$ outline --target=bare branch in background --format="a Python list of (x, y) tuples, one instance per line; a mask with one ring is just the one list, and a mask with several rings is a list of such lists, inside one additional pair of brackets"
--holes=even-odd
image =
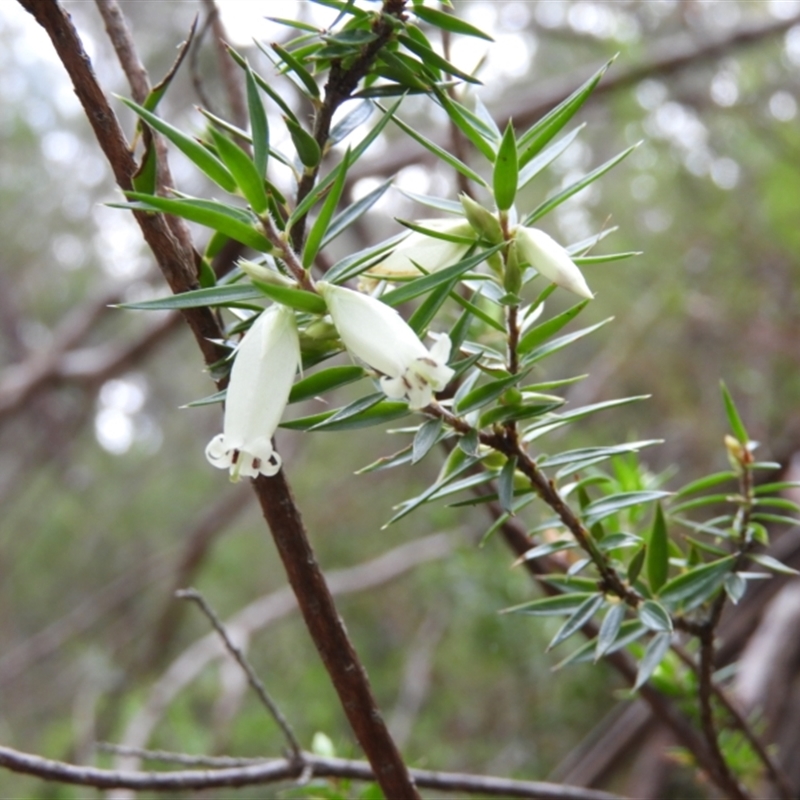
[[(166, 772), (127, 772), (77, 766), (32, 755), (0, 746), (0, 765), (10, 770), (56, 782), (109, 789), (124, 788), (136, 791), (172, 791), (253, 786), (295, 780), (308, 773), (313, 777), (331, 777), (374, 782), (376, 776), (365, 762), (320, 757), (304, 752), (300, 762), (283, 759), (268, 760), (256, 765), (215, 769)], [(527, 798), (534, 800), (625, 800), (620, 796), (606, 792), (532, 781), (516, 781), (508, 779), (411, 769), (412, 778), (421, 786), (441, 791), (504, 797)]]
[(176, 597), (194, 602), (199, 606), (223, 641), (227, 650), (235, 659), (246, 675), (249, 684), (283, 732), (292, 754), (292, 760), (300, 760), (302, 749), (289, 723), (277, 705), (271, 697), (260, 679), (240, 648), (233, 641), (224, 625), (205, 599), (200, 593), (193, 589), (187, 589), (176, 592)]

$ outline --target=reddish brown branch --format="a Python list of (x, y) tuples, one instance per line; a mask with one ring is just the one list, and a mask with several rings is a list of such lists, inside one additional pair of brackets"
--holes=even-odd
[(292, 497), (284, 472), (270, 478), (259, 476), (254, 482), (264, 516), (271, 530), (290, 583), (297, 597), (301, 612), (319, 653), (331, 677), (349, 722), (375, 773), (386, 797), (411, 800), (419, 796), (375, 701), (367, 675), (351, 643), (309, 541), (298, 509)]
[[(414, 799), (418, 794), (374, 700), (365, 671), (357, 656), (335, 607), (321, 570), (318, 566), (284, 475), (280, 473), (273, 478), (261, 478), (253, 484), (311, 634), (327, 668), (357, 737), (375, 771), (376, 778), (387, 797)], [(128, 191), (137, 166), (115, 115), (98, 83), (89, 59), (68, 14), (54, 0), (18, 0), (47, 32), (72, 81), (77, 95), (120, 187)], [(133, 212), (173, 292), (178, 293), (197, 288), (195, 254), (174, 236), (160, 214)], [(183, 312), (208, 365), (214, 362), (222, 355), (213, 340), (222, 338), (215, 316), (205, 307)]]

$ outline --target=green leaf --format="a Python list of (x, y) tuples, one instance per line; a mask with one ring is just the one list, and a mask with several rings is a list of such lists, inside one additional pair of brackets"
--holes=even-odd
[[(622, 623), (618, 637), (605, 653), (607, 655), (616, 652), (645, 635), (649, 631), (637, 620), (629, 620)], [(596, 646), (596, 640), (590, 640), (582, 645), (576, 650), (553, 667), (554, 672), (570, 664), (586, 663), (594, 661), (594, 653)]]
[(624, 444), (605, 447), (592, 447), (580, 448), (560, 453), (550, 456), (546, 455), (539, 458), (538, 463), (540, 467), (550, 467), (564, 465), (569, 465), (595, 459), (599, 457), (606, 458), (625, 453), (636, 452), (646, 447), (663, 443), (663, 440), (643, 440)]
[(416, 131), (400, 119), (395, 117), (394, 121), (403, 131), (414, 139), (426, 149), (438, 158), (466, 177), (480, 185), (488, 188), (486, 181), (477, 173), (457, 158), (444, 149)]
[(259, 300), (263, 298), (263, 294), (257, 289), (251, 285), (238, 285), (218, 286), (190, 291), (163, 298), (129, 303), (119, 304), (119, 308), (142, 310), (177, 310), (201, 307), (225, 307), (248, 301)]
[(514, 483), (515, 472), (517, 460), (514, 456), (508, 460), (501, 470), (498, 480), (498, 497), (501, 508), (508, 513), (512, 513), (515, 488)]
[(522, 613), (535, 616), (545, 616), (573, 614), (590, 599), (597, 597), (596, 593), (581, 592), (565, 594), (529, 601), (503, 610), (499, 613)]
[(720, 384), (727, 418), (733, 434), (740, 443), (744, 445), (750, 440), (745, 427), (734, 402), (724, 382), (722, 380)]
[(571, 132), (562, 137), (545, 149), (529, 162), (525, 167), (520, 170), (518, 185), (518, 189), (522, 189), (525, 186), (537, 175), (554, 161), (568, 148), (586, 125), (581, 125)]
[(731, 572), (736, 556), (729, 556), (717, 561), (696, 567), (664, 584), (659, 593), (660, 600), (665, 604), (674, 606), (680, 604), (687, 610), (705, 601), (722, 583), (726, 574)]
[(366, 375), (365, 369), (351, 365), (349, 366), (336, 366), (323, 369), (296, 382), (292, 387), (289, 397), (289, 403), (295, 403), (322, 395), (328, 392), (361, 379)]
[(348, 148), (343, 158), (335, 181), (316, 219), (310, 229), (303, 249), (302, 260), (303, 266), (307, 269), (311, 266), (320, 248), (322, 241), (326, 234), (343, 191), (350, 162), (350, 152)]
[(151, 127), (161, 133), (179, 149), (200, 169), (213, 181), (226, 191), (234, 194), (237, 187), (236, 182), (226, 166), (202, 145), (173, 126), (138, 104), (124, 97), (118, 98), (142, 118)]
[(749, 558), (756, 563), (777, 573), (789, 575), (798, 575), (800, 572), (792, 568), (773, 557), (765, 554), (748, 554)]
[[(325, 193), (330, 185), (335, 181), (342, 166), (341, 162), (326, 175), (293, 211), (286, 223), (286, 230), (290, 229), (295, 221), (305, 215), (311, 208)], [(350, 163), (355, 163), (380, 134), (394, 114), (401, 102), (402, 98), (385, 111), (383, 116), (375, 126), (353, 150), (351, 154)]]
[(779, 481), (760, 485), (754, 489), (754, 493), (756, 496), (760, 496), (790, 489), (794, 489), (800, 487), (800, 481)]
[(732, 502), (732, 494), (718, 494), (706, 495), (680, 503), (671, 508), (671, 514), (677, 514), (684, 511), (703, 507), (711, 505), (716, 505)]
[(503, 422), (517, 422), (546, 414), (562, 405), (565, 401), (560, 398), (551, 401), (501, 405), (482, 413), (478, 425), (479, 429)]
[(736, 605), (746, 592), (747, 584), (747, 580), (738, 573), (730, 573), (725, 578), (723, 585), (726, 593), (733, 604)]
[(667, 580), (669, 567), (669, 553), (667, 528), (661, 504), (657, 502), (656, 509), (648, 543), (646, 562), (646, 569), (649, 587), (655, 596)]
[(575, 633), (579, 631), (582, 626), (589, 621), (596, 612), (604, 604), (604, 596), (601, 594), (593, 594), (587, 598), (562, 626), (547, 646), (546, 650), (548, 651), (552, 649)]
[(385, 194), (387, 189), (392, 185), (392, 179), (390, 178), (363, 197), (350, 205), (339, 214), (334, 217), (322, 241), (320, 248), (327, 247), (337, 236), (348, 228), (377, 202)]
[(566, 125), (587, 99), (601, 79), (613, 60), (611, 59), (579, 88), (537, 122), (519, 138), (518, 147), (520, 154), (520, 167), (522, 167), (534, 158), (559, 131)]
[(455, 403), (454, 410), (456, 414), (463, 415), (484, 407), (498, 398), (509, 388), (518, 383), (526, 377), (522, 372), (489, 382), (471, 391)]
[(312, 428), (325, 431), (337, 431), (358, 429), (381, 424), (408, 415), (408, 407), (406, 403), (385, 400), (366, 409), (366, 410), (335, 423), (320, 427), (320, 425), (328, 420), (337, 412), (331, 411), (280, 423), (280, 427), (295, 430), (308, 430)]
[(142, 194), (135, 192), (127, 192), (126, 196), (135, 202), (127, 206), (121, 205), (115, 207), (152, 211), (158, 211), (184, 218), (213, 229), (260, 252), (272, 252), (273, 247), (263, 234), (256, 229), (255, 222), (247, 222), (240, 211), (224, 204), (197, 198), (167, 198), (159, 196)]
[(592, 256), (576, 257), (572, 258), (573, 262), (578, 266), (593, 265), (597, 264), (614, 262), (642, 255), (644, 251), (627, 251), (625, 252), (613, 253), (602, 255)]
[(638, 578), (645, 561), (646, 555), (646, 545), (643, 545), (633, 556), (628, 566), (627, 574), (628, 582), (633, 585)]
[(526, 367), (560, 350), (578, 340), (594, 332), (613, 320), (612, 316), (603, 321), (544, 343), (526, 354), (523, 360), (523, 365)]
[(226, 136), (211, 127), (211, 134), (217, 151), (225, 165), (233, 176), (241, 192), (258, 215), (262, 214), (268, 209), (268, 203), (263, 174), (260, 176), (254, 163), (246, 153)]
[(703, 491), (719, 484), (736, 479), (736, 473), (729, 471), (715, 473), (691, 482), (680, 488), (674, 495), (675, 499), (688, 495)]
[(513, 566), (538, 558), (578, 547), (577, 543), (573, 540), (560, 540), (542, 544), (532, 548), (524, 553), (516, 559)]
[(640, 606), (637, 613), (640, 620), (648, 629), (658, 632), (672, 632), (673, 628), (673, 624), (668, 612), (657, 602), (653, 600), (646, 600)]
[(308, 92), (310, 97), (317, 99), (320, 97), (320, 91), (318, 86), (313, 77), (298, 59), (277, 43), (272, 43), (271, 47), (283, 61), (288, 69), (296, 74)]
[[(274, 89), (270, 85), (264, 78), (254, 71), (252, 71), (253, 78), (257, 84), (280, 108), (285, 115), (298, 122), (297, 118), (291, 108), (283, 99), (279, 93)], [(242, 68), (246, 70), (250, 67), (247, 60), (234, 49), (230, 45), (226, 45), (227, 50), (235, 62)], [(271, 54), (258, 42), (255, 44), (272, 60)]]
[(495, 161), (496, 154), (493, 146), (494, 134), (481, 120), (473, 115), (462, 105), (448, 96), (446, 92), (434, 85), (433, 90), (438, 100), (447, 113), (451, 120), (470, 142), (491, 162)]
[(530, 329), (520, 340), (518, 346), (518, 354), (526, 354), (558, 332), (580, 313), (588, 304), (590, 300), (583, 300), (565, 311)]
[(450, 295), (455, 285), (458, 281), (458, 277), (454, 277), (450, 282), (441, 285), (435, 288), (415, 310), (409, 319), (408, 324), (420, 338), (425, 330), (436, 315), (443, 304)]
[(481, 82), (473, 76), (460, 70), (432, 49), (421, 43), (410, 36), (401, 33), (397, 38), (406, 48), (417, 55), (426, 66), (435, 70), (439, 69), (448, 74), (452, 75), (472, 84), (480, 84)]
[(247, 99), (253, 148), (255, 169), (262, 182), (266, 174), (269, 150), (269, 133), (267, 116), (258, 89), (255, 78), (250, 66), (246, 62), (245, 66)]
[(513, 205), (517, 190), (519, 173), (516, 140), (512, 122), (509, 120), (498, 150), (494, 164), (493, 177), (493, 187), (496, 205), (499, 211), (506, 211)]
[(595, 654), (595, 662), (608, 652), (609, 648), (613, 645), (619, 633), (626, 614), (626, 607), (624, 603), (620, 602), (611, 604), (601, 624), (596, 641)]
[(407, 515), (420, 506), (426, 503), (436, 494), (442, 491), (444, 487), (454, 482), (458, 476), (470, 469), (478, 463), (478, 459), (464, 453), (456, 447), (451, 453), (446, 464), (449, 469), (444, 469), (440, 478), (420, 494), (398, 505), (398, 510), (382, 528), (385, 528)]
[(321, 157), (321, 149), (315, 138), (298, 123), (289, 118), (284, 116), (284, 121), (292, 139), (295, 149), (300, 160), (303, 165), (308, 168), (314, 168), (320, 163)]
[(418, 17), (429, 24), (452, 33), (461, 34), (481, 38), (490, 41), (494, 41), (488, 34), (453, 15), (428, 6), (416, 5), (410, 10)]
[(403, 188), (395, 187), (399, 192), (414, 201), (424, 206), (432, 208), (449, 214), (453, 214), (463, 216), (464, 211), (462, 205), (458, 202), (431, 196), (418, 194)]
[(654, 501), (668, 496), (669, 492), (657, 490), (623, 492), (601, 498), (589, 504), (582, 512), (585, 524), (590, 527), (597, 522), (607, 518), (622, 510)]
[(438, 418), (428, 420), (420, 426), (414, 438), (412, 448), (412, 463), (416, 463), (422, 460), (436, 443), (438, 440), (443, 427), (442, 420)]
[(595, 169), (576, 182), (542, 203), (531, 212), (522, 223), (523, 226), (530, 226), (534, 222), (548, 213), (578, 192), (598, 179), (628, 156), (639, 145), (633, 145)]
[(671, 642), (672, 634), (665, 632), (655, 635), (649, 642), (639, 667), (633, 689), (636, 690), (646, 683), (668, 652)]
[(396, 306), (430, 291), (437, 286), (448, 282), (455, 276), (461, 276), (469, 270), (477, 266), (491, 254), (498, 251), (504, 244), (499, 244), (461, 260), (451, 266), (428, 275), (425, 275), (382, 295), (381, 300), (391, 306)]
[(360, 102), (338, 122), (332, 126), (328, 139), (331, 144), (335, 144), (343, 140), (351, 133), (367, 121), (374, 112), (375, 108), (373, 103), (369, 101)]

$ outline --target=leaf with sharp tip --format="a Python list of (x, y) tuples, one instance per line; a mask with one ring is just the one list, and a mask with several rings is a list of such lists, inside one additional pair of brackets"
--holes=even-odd
[(236, 182), (230, 172), (221, 161), (200, 143), (138, 104), (124, 97), (118, 98), (137, 114), (150, 126), (161, 133), (179, 149), (200, 169), (210, 178), (227, 192), (235, 193), (237, 187)]
[(673, 634), (666, 632), (655, 635), (648, 644), (641, 662), (640, 663), (633, 689), (635, 690), (641, 687), (651, 676), (668, 652)]
[(603, 595), (598, 593), (589, 596), (562, 626), (547, 646), (547, 652), (580, 630), (583, 625), (588, 622), (604, 603), (605, 599)]

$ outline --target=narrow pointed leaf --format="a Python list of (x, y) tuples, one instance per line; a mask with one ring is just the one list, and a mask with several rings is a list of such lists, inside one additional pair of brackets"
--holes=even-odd
[(211, 127), (211, 134), (217, 151), (223, 162), (233, 176), (242, 194), (257, 214), (263, 214), (267, 209), (268, 203), (263, 174), (260, 176), (255, 164), (243, 150), (226, 136)]
[(611, 604), (601, 624), (596, 641), (595, 654), (595, 661), (599, 660), (606, 653), (616, 640), (625, 617), (626, 612), (626, 608), (625, 604), (620, 602)]
[(294, 420), (282, 422), (280, 427), (295, 430), (307, 430), (312, 429), (326, 431), (337, 431), (358, 429), (385, 423), (391, 421), (408, 414), (408, 408), (406, 403), (383, 400), (361, 412), (335, 422), (322, 426), (338, 411), (330, 411)]
[(730, 427), (733, 434), (740, 443), (746, 444), (749, 439), (747, 432), (737, 408), (724, 382), (721, 382), (721, 388), (725, 409)]
[(343, 118), (332, 127), (329, 136), (329, 143), (336, 144), (344, 139), (351, 133), (367, 121), (374, 112), (374, 103), (365, 100), (360, 102)]
[(658, 632), (672, 632), (673, 628), (672, 622), (669, 614), (664, 607), (655, 601), (651, 600), (645, 600), (638, 609), (638, 616), (642, 623), (652, 630)]
[(327, 232), (343, 191), (350, 162), (350, 153), (349, 148), (343, 159), (336, 179), (332, 186), (318, 215), (310, 229), (303, 249), (302, 260), (303, 265), (306, 269), (310, 267), (320, 248), (321, 243)]
[(529, 601), (509, 608), (503, 609), (500, 613), (522, 613), (535, 616), (572, 615), (589, 600), (597, 597), (596, 593), (582, 592), (578, 593), (571, 593)]
[(498, 398), (509, 388), (523, 380), (527, 376), (524, 374), (514, 374), (483, 385), (471, 391), (456, 402), (454, 409), (457, 414), (463, 415), (484, 407)]
[(669, 553), (667, 527), (661, 505), (657, 502), (656, 510), (648, 542), (646, 568), (648, 583), (653, 594), (656, 595), (667, 580), (669, 565)]
[(664, 584), (659, 593), (659, 599), (664, 603), (670, 605), (683, 605), (686, 610), (705, 601), (722, 583), (726, 574), (731, 572), (736, 556), (729, 556), (718, 561), (696, 567)]
[(721, 483), (732, 481), (736, 478), (736, 473), (730, 470), (709, 475), (691, 482), (680, 488), (674, 495), (676, 499), (685, 496), (706, 490)]
[(565, 326), (581, 312), (588, 304), (590, 300), (584, 300), (552, 318), (530, 329), (521, 339), (518, 346), (518, 353), (526, 354), (547, 340)]
[(454, 276), (460, 276), (482, 263), (488, 256), (500, 249), (504, 245), (500, 244), (477, 253), (462, 260), (451, 266), (428, 275), (416, 279), (381, 296), (382, 301), (392, 306), (396, 306), (421, 295), (444, 283), (448, 283)]
[(230, 207), (223, 204), (196, 198), (172, 198), (129, 192), (125, 195), (134, 202), (130, 207), (142, 210), (158, 211), (184, 218), (213, 229), (260, 252), (270, 252), (274, 249), (265, 236), (256, 229), (254, 225), (243, 220), (242, 215)]
[(412, 463), (416, 463), (423, 459), (439, 439), (439, 436), (443, 427), (441, 419), (435, 418), (428, 420), (420, 426), (414, 438), (412, 448)]
[(636, 690), (646, 683), (668, 652), (671, 643), (672, 633), (663, 632), (654, 636), (648, 644), (641, 662), (640, 663), (633, 689)]
[(796, 575), (800, 574), (797, 570), (792, 568), (773, 557), (765, 554), (749, 554), (748, 556), (751, 560), (760, 565), (775, 572), (788, 575)]
[(222, 162), (218, 159), (205, 147), (173, 126), (138, 104), (124, 97), (119, 97), (121, 101), (130, 108), (154, 129), (162, 134), (179, 149), (200, 169), (213, 181), (226, 191), (232, 193), (236, 191), (236, 183), (232, 175)]
[(284, 121), (292, 139), (295, 149), (300, 160), (303, 165), (308, 168), (313, 168), (318, 165), (321, 159), (321, 150), (319, 145), (313, 136), (300, 125), (288, 117), (284, 117)]
[(595, 181), (627, 157), (639, 145), (633, 145), (592, 171), (576, 182), (542, 203), (529, 214), (523, 222), (523, 226), (529, 226), (571, 197)]
[(414, 139), (438, 158), (443, 161), (466, 177), (480, 185), (486, 187), (486, 181), (477, 173), (457, 158), (443, 148), (431, 141), (398, 118), (395, 118), (395, 122), (403, 131)]
[(500, 211), (506, 211), (512, 206), (516, 195), (519, 175), (516, 139), (512, 123), (509, 121), (500, 144), (494, 164), (493, 177), (493, 187), (496, 205)]
[[(299, 123), (294, 113), (290, 107), (276, 90), (272, 88), (268, 82), (260, 75), (256, 71), (251, 71), (256, 84), (276, 103), (284, 114)], [(247, 70), (249, 66), (247, 60), (233, 48), (227, 44), (227, 50), (235, 62), (243, 69)], [(256, 44), (272, 61), (271, 53), (270, 55), (258, 41)]]
[(591, 503), (583, 510), (584, 523), (589, 527), (600, 521), (609, 517), (621, 511), (639, 505), (663, 498), (669, 495), (669, 492), (657, 490), (622, 492), (611, 496), (602, 498)]
[(319, 88), (313, 77), (298, 59), (277, 43), (272, 43), (271, 46), (285, 64), (287, 68), (295, 74), (300, 80), (312, 98), (320, 98), (320, 92)]
[(430, 48), (410, 36), (404, 34), (400, 34), (397, 39), (409, 50), (417, 55), (425, 65), (433, 69), (439, 69), (448, 74), (452, 75), (472, 84), (480, 84), (481, 82), (475, 77), (464, 72), (456, 67)]
[(514, 497), (514, 480), (516, 465), (516, 457), (508, 460), (501, 470), (498, 480), (498, 498), (501, 508), (508, 513), (512, 512)]
[(379, 200), (392, 184), (392, 179), (389, 179), (372, 191), (345, 209), (332, 220), (319, 248), (323, 248), (356, 221)]
[(519, 166), (523, 166), (533, 159), (558, 133), (569, 121), (585, 102), (601, 79), (613, 60), (612, 59), (593, 75), (580, 87), (568, 97), (549, 112), (520, 137), (518, 145), (521, 155)]
[(594, 332), (613, 320), (613, 316), (598, 323), (549, 341), (535, 348), (526, 354), (523, 360), (524, 366), (528, 366), (560, 350), (578, 340)]
[(246, 89), (254, 158), (255, 169), (262, 181), (266, 174), (269, 150), (269, 134), (267, 117), (252, 70), (247, 63), (245, 71), (246, 75)]
[(534, 560), (554, 553), (577, 548), (577, 543), (573, 540), (559, 540), (561, 541), (548, 542), (532, 548), (524, 553), (515, 560), (514, 566), (521, 564), (527, 561)]
[(583, 625), (590, 620), (595, 613), (604, 604), (604, 596), (601, 594), (595, 594), (588, 597), (572, 615), (562, 626), (547, 646), (547, 652), (580, 630)]
[(573, 142), (585, 126), (581, 125), (555, 142), (545, 149), (523, 167), (520, 169), (519, 180), (519, 190), (525, 186), (537, 175), (541, 172), (561, 155)]
[(490, 41), (494, 41), (489, 35), (452, 14), (441, 11), (431, 7), (420, 5), (414, 5), (411, 11), (418, 17), (429, 24), (452, 33), (461, 34), (469, 36), (481, 38)]
[(228, 286), (219, 286), (191, 291), (157, 299), (120, 304), (119, 308), (142, 310), (175, 310), (202, 307), (223, 307), (249, 301), (262, 299), (263, 295), (254, 286), (247, 284)]
[(365, 370), (357, 366), (336, 366), (321, 370), (300, 380), (293, 385), (289, 397), (289, 403), (295, 403), (315, 397), (361, 379), (366, 375)]

